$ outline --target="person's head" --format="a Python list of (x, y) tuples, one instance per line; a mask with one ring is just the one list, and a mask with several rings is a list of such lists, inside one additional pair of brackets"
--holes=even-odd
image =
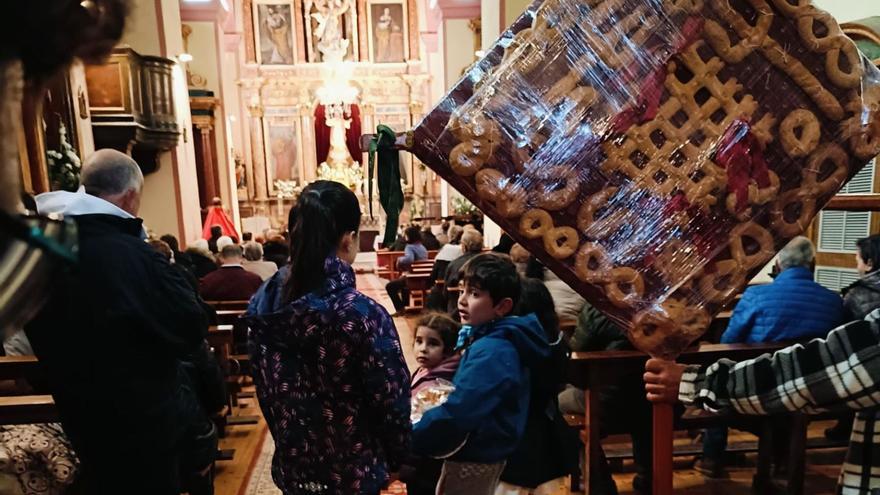
[(405, 229), (404, 234), (407, 244), (413, 244), (418, 243), (422, 241), (422, 234), (420, 229), (416, 224)]
[(240, 245), (230, 243), (224, 246), (220, 251), (219, 257), (223, 265), (230, 265), (241, 264), (242, 260), (242, 249)]
[(223, 234), (222, 227), (218, 225), (212, 225), (210, 229), (211, 237), (213, 239), (219, 239)]
[(263, 257), (263, 247), (260, 243), (250, 242), (244, 245), (244, 258), (249, 261), (260, 261)]
[(358, 234), (361, 218), (360, 205), (354, 193), (343, 185), (335, 181), (318, 180), (307, 185), (300, 194), (296, 203), (290, 211), (288, 220), (290, 244), (290, 272), (286, 285), (286, 294), (289, 299), (295, 299), (320, 288), (326, 280), (324, 265), (328, 256), (335, 255), (348, 264), (354, 263), (358, 250)]
[(81, 183), (87, 194), (101, 198), (134, 216), (138, 213), (144, 181), (143, 175), (139, 165), (129, 156), (113, 149), (101, 149), (93, 153), (85, 162), (82, 169)]
[(856, 256), (857, 268), (860, 274), (863, 275), (874, 271), (880, 268), (880, 235), (873, 235), (856, 240), (857, 251)]
[(558, 337), (559, 331), (559, 319), (556, 313), (554, 302), (550, 293), (543, 281), (532, 278), (523, 278), (520, 299), (515, 311), (515, 315), (522, 316), (534, 313), (544, 329), (545, 334), (549, 342), (555, 342)]
[(442, 313), (427, 313), (416, 322), (416, 332), (413, 346), (416, 359), (419, 365), (429, 369), (437, 366), (446, 358), (452, 355), (455, 348), (460, 325), (447, 315)]
[(450, 225), (449, 221), (445, 219), (443, 219), (443, 221), (441, 223), (441, 230), (445, 233), (449, 231)]
[(812, 242), (807, 238), (803, 236), (797, 236), (790, 241), (779, 253), (777, 263), (780, 272), (793, 267), (799, 267), (812, 269), (815, 256), (815, 251)]
[(227, 236), (220, 236), (216, 242), (218, 253), (225, 247), (229, 245), (235, 244), (231, 237)]
[(478, 231), (473, 229), (463, 231), (460, 243), (462, 251), (468, 253), (478, 253), (482, 251), (483, 247), (483, 237)]
[(251, 242), (253, 239), (253, 234), (250, 232), (243, 232), (242, 235), (242, 242)]
[(179, 252), (179, 246), (177, 238), (173, 235), (167, 234), (160, 237), (160, 240), (166, 243), (170, 248), (174, 252)]
[(511, 259), (514, 263), (523, 264), (527, 263), (529, 259), (530, 255), (529, 251), (525, 249), (522, 245), (516, 243), (511, 247), (510, 254)]
[(464, 230), (461, 226), (454, 225), (448, 228), (447, 235), (451, 244), (459, 244)]
[(459, 275), (459, 279), (462, 286), (458, 302), (459, 315), (463, 324), (478, 325), (509, 315), (519, 300), (521, 282), (515, 266), (508, 256), (491, 253), (484, 253), (476, 256), (469, 260), (462, 268)]
[(161, 254), (170, 262), (173, 258), (173, 253), (171, 247), (167, 243), (162, 240), (154, 239), (148, 241), (148, 243), (151, 247)]
[(208, 258), (212, 258), (213, 256), (209, 248), (207, 240), (200, 238), (190, 243), (187, 247), (187, 252), (194, 253)]

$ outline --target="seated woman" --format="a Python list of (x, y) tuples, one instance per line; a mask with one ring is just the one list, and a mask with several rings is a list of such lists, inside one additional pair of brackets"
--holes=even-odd
[(384, 307), (355, 289), (355, 275), (351, 266), (357, 254), (361, 212), (356, 195), (340, 183), (318, 180), (305, 187), (289, 215), (291, 247), (290, 264), (282, 268), (260, 288), (251, 301), (246, 317), (250, 326), (249, 347), (258, 399), (276, 446), (272, 470), (274, 482), (286, 493), (335, 493), (357, 495), (378, 495), (407, 455), (410, 430), (410, 379), (393, 322)]

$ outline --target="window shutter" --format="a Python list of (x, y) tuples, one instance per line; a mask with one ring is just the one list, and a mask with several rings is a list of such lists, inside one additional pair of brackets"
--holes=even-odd
[(870, 232), (871, 212), (855, 212), (830, 210), (820, 212), (818, 244), (818, 251), (856, 253), (855, 243), (857, 239), (868, 236)]
[(838, 292), (851, 284), (859, 278), (858, 272), (854, 269), (823, 266), (817, 266), (815, 273), (815, 281), (821, 285), (831, 290)]
[(838, 194), (869, 194), (873, 193), (873, 184), (875, 168), (875, 160), (871, 160), (848, 182), (844, 186)]

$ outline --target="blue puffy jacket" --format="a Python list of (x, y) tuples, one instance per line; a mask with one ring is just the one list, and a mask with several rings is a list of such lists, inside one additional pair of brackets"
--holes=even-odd
[(745, 291), (741, 300), (736, 306), (727, 329), (721, 337), (721, 343), (751, 343), (802, 340), (818, 337), (825, 337), (829, 331), (847, 321), (842, 298), (836, 293), (823, 287), (814, 281), (811, 271), (802, 267), (791, 267), (781, 272), (772, 284), (750, 287)]
[(413, 426), (412, 447), (417, 454), (435, 457), (445, 457), (464, 462), (493, 463), (505, 460), (515, 449), (523, 434), (528, 412), (530, 388), (530, 368), (549, 355), (549, 346), (542, 328), (534, 314), (521, 317), (506, 317), (472, 329), (473, 342), (465, 351), (454, 379), (455, 390), (444, 404), (426, 412), (420, 421)]

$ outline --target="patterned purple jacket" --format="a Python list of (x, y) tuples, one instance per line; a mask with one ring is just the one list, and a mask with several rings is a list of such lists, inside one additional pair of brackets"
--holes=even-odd
[(283, 287), (288, 271), (285, 266), (263, 285), (251, 301), (247, 316), (250, 327), (249, 345), (258, 399), (276, 445), (272, 471), (275, 483), (287, 494), (378, 494), (408, 452), (410, 432), (410, 379), (394, 324), (386, 310), (377, 303), (356, 290), (352, 267), (332, 255), (325, 262), (326, 282), (323, 288), (291, 302), (283, 302)]

